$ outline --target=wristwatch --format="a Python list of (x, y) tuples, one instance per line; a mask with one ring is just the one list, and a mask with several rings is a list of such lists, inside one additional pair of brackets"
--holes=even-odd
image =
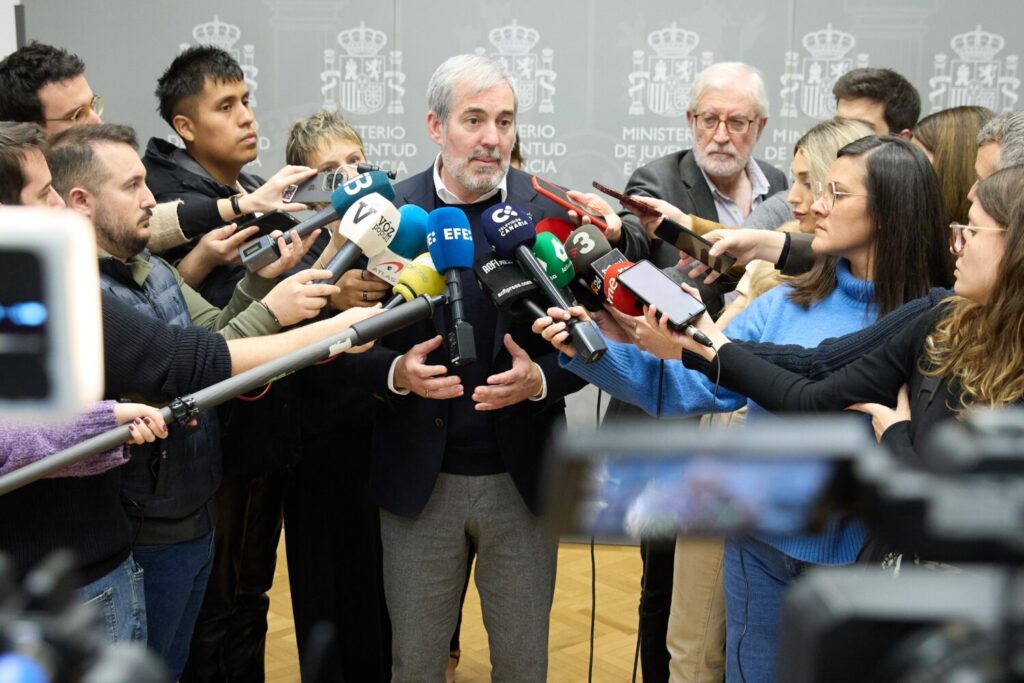
[(240, 195), (236, 195), (229, 197), (230, 205), (236, 217), (242, 216), (242, 211), (240, 207), (239, 201)]

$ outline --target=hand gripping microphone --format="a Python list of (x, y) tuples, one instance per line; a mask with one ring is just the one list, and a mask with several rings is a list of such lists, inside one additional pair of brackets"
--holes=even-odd
[[(358, 198), (371, 194), (378, 194), (390, 200), (394, 198), (394, 189), (384, 172), (374, 171), (356, 177), (339, 186), (330, 196), (331, 204), (295, 226), (293, 230), (303, 237), (344, 215)], [(254, 272), (276, 261), (280, 256), (276, 240), (267, 235), (242, 246), (239, 250), (242, 264), (250, 271)]]
[(561, 243), (565, 243), (569, 235), (573, 231), (574, 226), (566, 220), (554, 217), (549, 217), (541, 220), (536, 224), (536, 233), (539, 235), (546, 232), (554, 235)]
[(359, 198), (342, 217), (338, 233), (347, 239), (324, 269), (331, 271), (331, 276), (321, 282), (334, 283), (347, 271), (351, 269), (362, 255), (373, 257), (386, 249), (397, 233), (400, 220), (399, 210), (388, 200), (376, 193)]
[(489, 255), (481, 255), (474, 265), (474, 273), (482, 289), (492, 300), (499, 312), (515, 322), (530, 322), (546, 315), (545, 309), (530, 297), (539, 293), (539, 288), (531, 279), (526, 276), (514, 261)]
[[(538, 260), (530, 248), (536, 242), (536, 232), (526, 212), (507, 203), (500, 203), (486, 209), (482, 216), (482, 227), (486, 238), (498, 256), (504, 258), (514, 258), (528, 275), (540, 288), (552, 304), (563, 309), (569, 308), (572, 304), (565, 295), (548, 277), (546, 266)], [(566, 323), (574, 346), (584, 362), (595, 362), (606, 352), (606, 345), (596, 326), (592, 323), (582, 323), (573, 317)]]
[(642, 306), (635, 296), (624, 287), (618, 284), (618, 274), (635, 264), (630, 261), (621, 261), (608, 267), (604, 277), (605, 295), (606, 301), (619, 311), (627, 315), (634, 316), (644, 315)]
[(449, 324), (446, 339), (450, 362), (458, 368), (476, 361), (475, 343), (472, 326), (465, 318), (462, 297), (461, 270), (471, 268), (473, 264), (474, 249), (472, 231), (466, 214), (460, 209), (453, 207), (440, 207), (429, 213), (427, 223), (427, 248), (437, 270), (445, 275), (448, 295)]
[(400, 220), (397, 233), (386, 249), (369, 259), (367, 270), (393, 285), (397, 285), (400, 275), (416, 256), (426, 251), (426, 211), (416, 205), (406, 204), (399, 208)]
[(410, 301), (417, 296), (425, 294), (431, 297), (440, 295), (444, 292), (446, 284), (445, 280), (436, 270), (428, 253), (425, 253), (415, 259), (405, 268), (401, 272), (397, 282), (393, 288), (393, 298), (383, 307), (388, 310), (405, 301)]

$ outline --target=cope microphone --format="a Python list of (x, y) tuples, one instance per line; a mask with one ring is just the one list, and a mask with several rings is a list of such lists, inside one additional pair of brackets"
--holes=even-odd
[[(549, 278), (546, 267), (529, 248), (536, 242), (537, 234), (528, 215), (525, 211), (507, 203), (499, 203), (485, 210), (482, 216), (482, 227), (486, 238), (498, 256), (506, 259), (513, 258), (533, 281), (537, 284), (551, 303), (565, 310), (574, 304)], [(583, 361), (589, 363), (598, 360), (605, 352), (607, 347), (595, 324), (581, 322), (571, 317), (567, 324), (573, 344)]]
[(475, 342), (472, 325), (465, 319), (460, 271), (472, 267), (474, 251), (472, 231), (466, 213), (455, 207), (440, 207), (429, 213), (427, 221), (427, 247), (437, 271), (445, 274), (448, 297), (449, 323), (446, 338), (450, 361), (456, 367), (468, 365), (476, 360)]
[(405, 268), (401, 272), (397, 282), (393, 288), (393, 297), (383, 308), (390, 310), (404, 301), (410, 301), (417, 296), (425, 294), (432, 297), (440, 295), (444, 292), (446, 284), (445, 280), (436, 270), (428, 253), (424, 253), (415, 259)]
[[(303, 237), (335, 220), (340, 216), (344, 216), (353, 204), (362, 197), (371, 194), (377, 194), (389, 200), (395, 198), (394, 189), (385, 173), (378, 171), (372, 171), (358, 176), (339, 186), (330, 196), (331, 205), (322, 209), (293, 228), (299, 236)], [(277, 240), (266, 235), (243, 246), (239, 250), (242, 264), (251, 272), (255, 272), (280, 258)]]
[(416, 205), (406, 204), (399, 208), (400, 219), (398, 229), (393, 239), (386, 249), (369, 259), (367, 270), (392, 285), (397, 285), (401, 274), (416, 256), (426, 251), (426, 211)]
[(331, 276), (318, 282), (334, 283), (347, 271), (351, 269), (361, 256), (373, 257), (385, 250), (394, 238), (398, 230), (400, 222), (400, 213), (389, 200), (378, 194), (371, 194), (359, 198), (349, 209), (342, 218), (338, 231), (347, 240), (323, 269), (331, 271)]

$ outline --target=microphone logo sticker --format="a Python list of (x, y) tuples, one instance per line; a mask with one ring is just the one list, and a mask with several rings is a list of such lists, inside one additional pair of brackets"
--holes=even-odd
[(394, 236), (396, 231), (394, 222), (382, 215), (372, 229), (379, 237), (387, 243), (390, 243)]
[(928, 94), (932, 113), (946, 108), (967, 105), (985, 106), (997, 112), (1011, 111), (1017, 108), (1018, 92), (1021, 82), (1017, 75), (1018, 55), (1008, 55), (1002, 60), (997, 58), (1005, 45), (1004, 37), (984, 30), (978, 25), (974, 30), (956, 35), (950, 40), (950, 46), (957, 56), (951, 61), (946, 54), (936, 54), (934, 60), (935, 73), (927, 82), (932, 91)]
[[(791, 51), (785, 53), (785, 72), (780, 79), (783, 87), (780, 93), (783, 103), (780, 113), (781, 118), (795, 118), (801, 114), (816, 119), (829, 118), (835, 113), (835, 99), (832, 93), (833, 86), (840, 77), (853, 68), (859, 68), (868, 66), (868, 54), (858, 53), (855, 59), (847, 56), (857, 43), (853, 34), (834, 29), (831, 23), (826, 28), (803, 35), (802, 44), (811, 56), (801, 59), (799, 52)], [(800, 96), (799, 111), (796, 103), (798, 92)]]
[(512, 218), (518, 217), (518, 213), (510, 206), (507, 205), (499, 207), (492, 212), (491, 217), (492, 221), (496, 223), (504, 223)]

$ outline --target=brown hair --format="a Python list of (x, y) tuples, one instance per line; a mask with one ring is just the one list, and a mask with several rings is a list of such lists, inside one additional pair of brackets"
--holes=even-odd
[(987, 302), (979, 303), (960, 297), (952, 297), (950, 313), (940, 321), (926, 342), (927, 367), (920, 368), (923, 375), (946, 377), (958, 391), (958, 406), (951, 407), (959, 413), (974, 405), (999, 406), (1020, 400), (1024, 393), (1024, 192), (1024, 166), (1013, 166), (998, 171), (978, 185), (977, 197), (983, 209), (1001, 226), (1006, 227), (1004, 257), (999, 265), (994, 288)]
[(286, 163), (293, 165), (309, 165), (314, 153), (329, 141), (338, 139), (352, 141), (362, 151), (365, 145), (356, 129), (337, 113), (323, 110), (308, 117), (298, 119), (292, 124), (286, 145)]
[(109, 171), (95, 154), (95, 147), (100, 144), (120, 143), (130, 145), (134, 150), (139, 146), (135, 132), (130, 126), (115, 124), (77, 125), (62, 131), (52, 138), (46, 156), (53, 178), (52, 185), (65, 200), (73, 187), (81, 187), (93, 192), (107, 180)]
[(0, 121), (0, 204), (15, 205), (21, 204), (21, 193), (26, 183), (22, 167), (33, 149), (41, 153), (45, 145), (45, 136), (35, 124)]

